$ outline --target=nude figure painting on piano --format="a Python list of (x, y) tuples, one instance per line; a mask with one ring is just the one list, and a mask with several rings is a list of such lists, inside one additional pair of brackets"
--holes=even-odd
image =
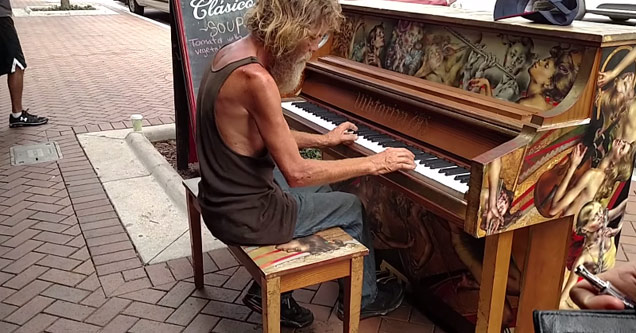
[[(560, 308), (571, 308), (575, 307), (569, 299), (569, 290), (576, 281), (576, 276), (569, 273), (576, 264), (586, 264), (597, 274), (614, 266), (616, 251), (615, 237), (620, 231), (636, 153), (636, 100), (635, 95), (636, 46), (624, 46), (604, 51), (601, 68), (603, 84), (598, 86), (594, 109), (589, 124), (562, 128), (538, 132), (530, 144), (491, 162), (485, 172), (480, 215), (479, 235), (487, 235), (547, 221), (557, 217), (573, 216), (572, 241), (567, 261), (566, 282), (561, 298)], [(514, 161), (518, 161), (521, 153), (522, 165), (515, 165)], [(513, 192), (513, 198), (510, 204), (505, 203)], [(494, 195), (498, 200), (489, 200)]]
[(527, 37), (470, 31), (403, 20), (382, 19), (364, 16), (347, 16), (346, 21), (333, 41), (332, 54), (360, 62), (481, 94), (543, 110), (551, 109), (563, 100), (572, 87), (579, 69), (583, 49)]

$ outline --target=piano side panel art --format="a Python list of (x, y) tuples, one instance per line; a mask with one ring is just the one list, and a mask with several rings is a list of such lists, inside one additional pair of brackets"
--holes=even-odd
[[(377, 258), (386, 261), (401, 272), (411, 283), (428, 289), (469, 321), (476, 322), (479, 296), (479, 281), (474, 276), (480, 277), (485, 243), (483, 238), (476, 238), (464, 232), (461, 227), (434, 214), (401, 192), (393, 189), (375, 177), (368, 176), (334, 185), (334, 189), (356, 194), (365, 206), (365, 221), (369, 224), (374, 240)], [(510, 297), (505, 309), (507, 325), (513, 321), (520, 284), (520, 271), (513, 260), (508, 284)]]
[(593, 272), (600, 273), (614, 266), (617, 242), (615, 238), (620, 232), (633, 170), (636, 150), (636, 101), (635, 97), (636, 45), (615, 47), (603, 49), (598, 78), (597, 93), (589, 124), (539, 131), (530, 144), (494, 160), (485, 167), (477, 226), (468, 226), (466, 230), (477, 230), (475, 236), (480, 237), (552, 220), (564, 216), (573, 216), (572, 244), (567, 261), (566, 283), (561, 300), (561, 308), (575, 307), (568, 297), (569, 290), (576, 281), (576, 277), (568, 272), (580, 264), (585, 264)]
[(440, 83), (457, 88), (532, 107), (539, 111), (551, 109), (563, 100), (573, 86), (581, 61), (583, 49), (572, 45), (525, 37), (434, 25), (404, 20), (347, 14), (345, 22), (333, 41), (332, 54), (370, 65)]

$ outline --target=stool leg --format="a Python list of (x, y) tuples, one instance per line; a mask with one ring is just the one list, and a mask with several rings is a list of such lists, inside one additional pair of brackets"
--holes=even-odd
[(280, 333), (280, 277), (276, 277), (269, 279), (264, 278), (261, 283), (262, 295), (262, 309), (263, 333)]
[(344, 321), (343, 321), (345, 333), (357, 333), (359, 328), (360, 313), (361, 305), (361, 296), (363, 277), (363, 256), (351, 258), (351, 263), (350, 276), (345, 278)]
[(192, 194), (187, 192), (186, 196), (187, 198), (187, 203), (189, 226), (191, 245), (191, 249), (193, 261), (194, 280), (196, 288), (203, 288), (203, 272), (202, 245), (201, 224), (200, 213), (196, 208), (194, 200), (197, 200)]

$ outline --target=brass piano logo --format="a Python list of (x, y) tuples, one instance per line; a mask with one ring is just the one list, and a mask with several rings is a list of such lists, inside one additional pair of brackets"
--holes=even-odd
[(383, 120), (388, 120), (392, 122), (397, 122), (406, 127), (401, 127), (409, 130), (415, 130), (420, 131), (426, 129), (428, 126), (430, 117), (423, 114), (409, 112), (402, 110), (395, 104), (392, 106), (386, 104), (379, 99), (367, 95), (359, 92), (357, 95), (355, 103), (355, 108), (368, 114), (374, 114), (378, 116)]

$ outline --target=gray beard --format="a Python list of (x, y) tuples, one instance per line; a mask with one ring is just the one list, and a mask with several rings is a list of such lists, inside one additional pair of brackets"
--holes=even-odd
[(308, 59), (305, 57), (300, 58), (296, 55), (291, 54), (278, 59), (269, 71), (277, 85), (280, 93), (282, 95), (293, 93), (299, 84)]

